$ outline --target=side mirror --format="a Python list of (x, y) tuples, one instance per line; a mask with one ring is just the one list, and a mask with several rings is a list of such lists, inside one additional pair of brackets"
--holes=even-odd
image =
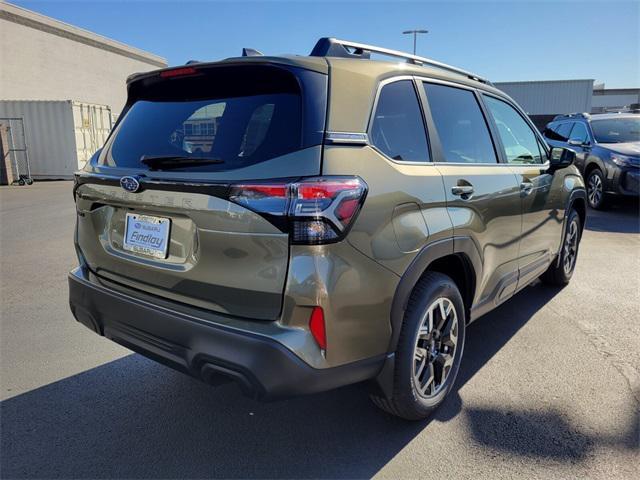
[(552, 147), (549, 157), (550, 162), (550, 166), (551, 174), (557, 170), (568, 167), (574, 163), (576, 158), (576, 152), (572, 150), (566, 148), (560, 147)]

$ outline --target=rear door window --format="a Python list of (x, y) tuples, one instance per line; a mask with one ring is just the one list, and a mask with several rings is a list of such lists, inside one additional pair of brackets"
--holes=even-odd
[(569, 138), (570, 133), (572, 129), (573, 125), (574, 122), (568, 122), (560, 124), (556, 131), (557, 136), (559, 141), (567, 142)]
[(424, 162), (429, 161), (429, 155), (425, 128), (415, 89), (412, 80), (402, 80), (384, 85), (380, 92), (370, 131), (372, 144), (393, 160), (411, 162)]
[(446, 162), (459, 163), (497, 163), (496, 155), (486, 122), (474, 93), (468, 90), (436, 84), (424, 83), (424, 87), (427, 97), (431, 113), (442, 147)]
[(570, 135), (570, 140), (574, 140), (578, 141), (582, 144), (588, 143), (589, 136), (586, 128), (584, 124), (577, 121), (574, 125)]

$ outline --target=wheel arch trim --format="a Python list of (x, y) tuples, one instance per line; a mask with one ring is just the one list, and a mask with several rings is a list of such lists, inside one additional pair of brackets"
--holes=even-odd
[(470, 310), (473, 304), (477, 287), (479, 285), (482, 272), (482, 259), (479, 249), (471, 237), (465, 236), (455, 236), (432, 242), (427, 245), (420, 251), (402, 276), (397, 286), (392, 303), (390, 321), (392, 330), (386, 358), (382, 367), (375, 379), (369, 385), (372, 391), (378, 395), (382, 395), (388, 399), (392, 396), (394, 387), (395, 351), (409, 298), (415, 286), (421, 277), (436, 260), (455, 254), (462, 254), (468, 259), (468, 266), (472, 269), (474, 283), (471, 295), (470, 305), (465, 306)]
[(480, 282), (482, 270), (482, 257), (476, 244), (470, 236), (454, 236), (430, 243), (421, 249), (402, 276), (396, 288), (392, 303), (390, 320), (392, 332), (388, 348), (388, 353), (395, 351), (408, 301), (415, 286), (422, 276), (436, 260), (455, 254), (462, 254), (468, 262), (467, 268), (472, 270), (473, 289), (470, 293), (469, 304), (465, 307), (471, 308), (475, 298), (475, 291)]
[(561, 256), (560, 254), (566, 233), (567, 225), (567, 221), (569, 214), (576, 204), (576, 202), (580, 202), (583, 204), (584, 218), (581, 218), (582, 224), (580, 227), (580, 237), (584, 230), (587, 218), (588, 204), (586, 190), (582, 188), (577, 188), (572, 190), (568, 197), (563, 220), (562, 233), (560, 240), (558, 251), (556, 255), (556, 266), (560, 266)]

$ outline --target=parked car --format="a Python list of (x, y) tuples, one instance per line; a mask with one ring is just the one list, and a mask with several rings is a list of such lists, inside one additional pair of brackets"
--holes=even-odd
[(543, 134), (550, 145), (572, 148), (576, 151), (576, 166), (586, 180), (588, 201), (591, 208), (598, 209), (605, 207), (606, 195), (617, 194), (637, 197), (640, 193), (640, 115), (631, 113), (595, 114), (578, 113), (558, 116), (545, 127)]
[[(571, 150), (550, 147), (514, 101), (479, 76), (428, 59), (368, 45), (323, 38), (309, 56), (249, 56), (137, 74), (128, 80), (128, 102), (105, 146), (77, 176), (74, 192), (77, 210), (76, 248), (80, 265), (69, 276), (71, 309), (77, 320), (98, 333), (144, 355), (214, 384), (231, 378), (251, 397), (270, 399), (316, 392), (365, 381), (377, 406), (405, 419), (421, 419), (431, 413), (452, 389), (462, 359), (467, 324), (496, 307), (539, 277), (556, 286), (568, 283), (573, 275), (586, 211), (586, 193)], [(217, 125), (197, 153), (185, 147), (183, 130), (195, 118)], [(370, 61), (370, 52), (391, 57), (393, 61)]]

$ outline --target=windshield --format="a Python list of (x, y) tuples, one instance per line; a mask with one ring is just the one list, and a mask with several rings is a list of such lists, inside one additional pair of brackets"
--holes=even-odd
[[(133, 85), (130, 105), (97, 163), (103, 166), (158, 170), (209, 172), (239, 169), (282, 156), (321, 142), (325, 107), (307, 109), (301, 87), (309, 76), (320, 76), (309, 71), (295, 75), (285, 70), (266, 67), (225, 67), (192, 76), (167, 80), (152, 78), (147, 84)], [(311, 93), (322, 93), (319, 89), (313, 88)]]
[(628, 118), (623, 118), (600, 120), (592, 120), (591, 125), (595, 138), (598, 143), (617, 143), (636, 142), (640, 141), (640, 118)]

